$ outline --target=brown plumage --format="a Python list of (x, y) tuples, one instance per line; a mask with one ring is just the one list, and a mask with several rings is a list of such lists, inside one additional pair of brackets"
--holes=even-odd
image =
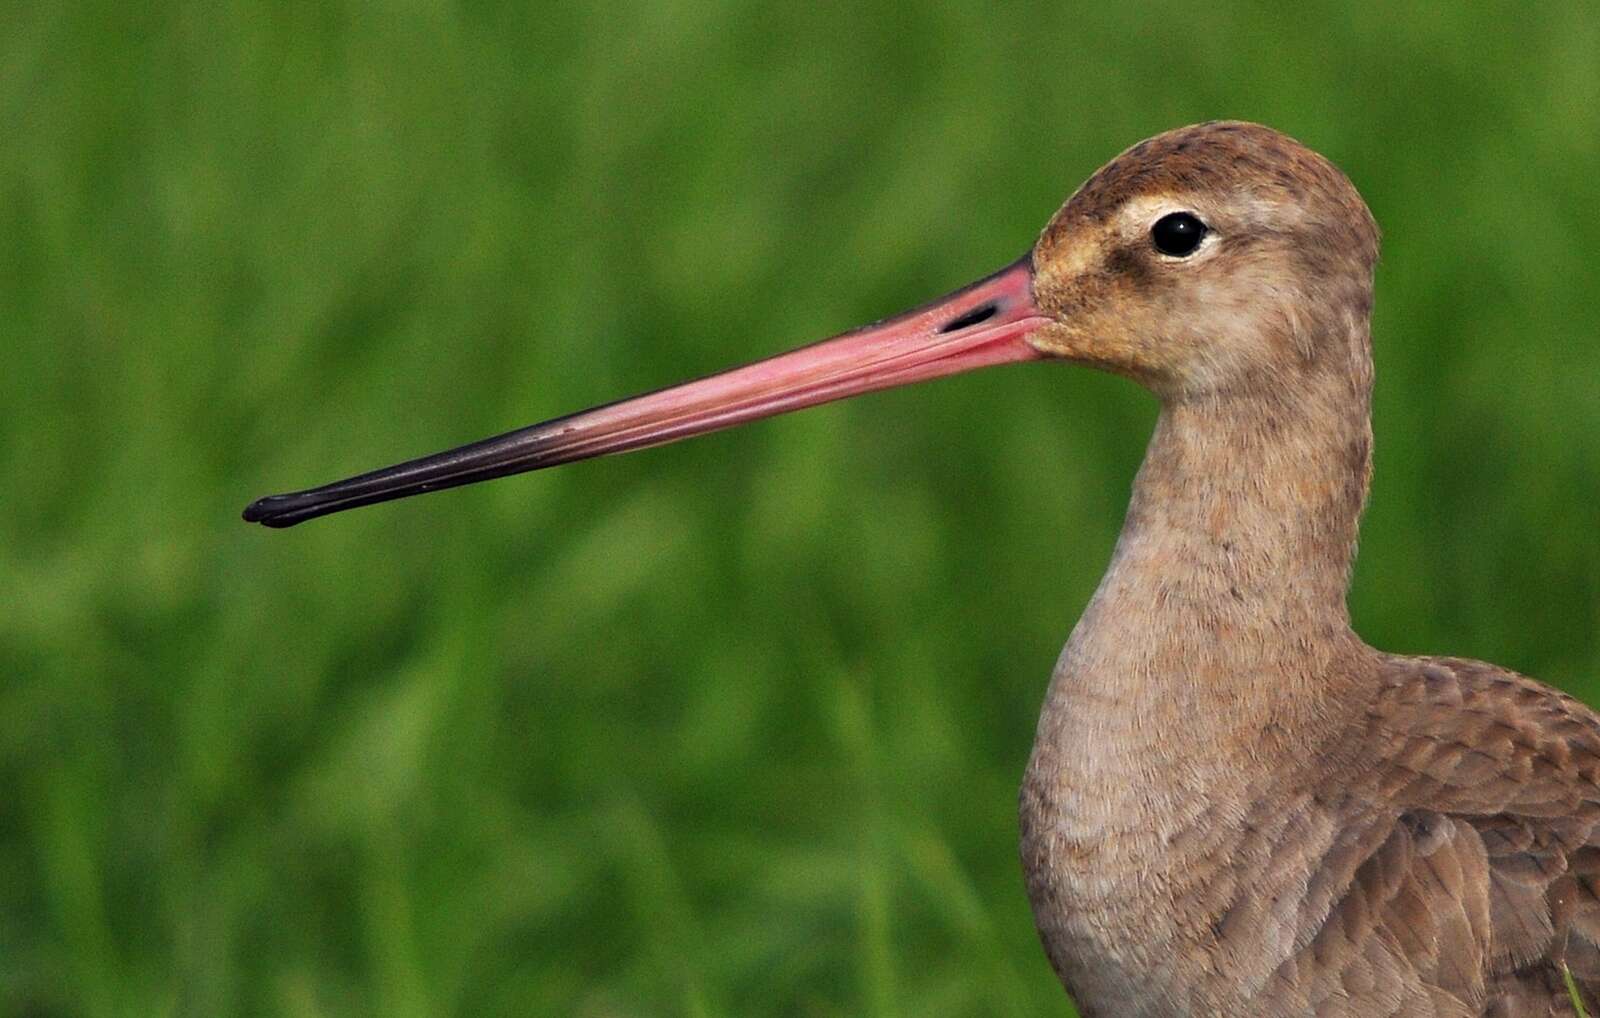
[[(1401, 658), (1370, 649), (1351, 631), (1344, 601), (1370, 465), (1368, 324), (1378, 235), (1363, 201), (1333, 165), (1279, 134), (1250, 124), (1214, 124), (1174, 131), (1133, 148), (1092, 178), (1049, 224), (1036, 253), (1038, 303), (1073, 324), (1046, 326), (1033, 341), (1063, 356), (1129, 374), (1162, 396), (1163, 408), (1110, 569), (1064, 651), (1050, 687), (1021, 798), (1022, 856), (1038, 925), (1051, 961), (1087, 1016), (1410, 1016), (1528, 1018), (1574, 1014), (1560, 971), (1568, 964), (1593, 1009), (1600, 986), (1600, 720), (1586, 707), (1536, 682), (1475, 661)], [(1218, 235), (1208, 261), (1163, 259), (1142, 238), (1152, 218), (1168, 208), (1195, 211)]]
[[(1048, 690), (1021, 796), (1022, 861), (1046, 954), (1088, 1018), (1544, 1017), (1575, 1014), (1562, 980), (1569, 967), (1591, 1011), (1600, 1003), (1600, 720), (1587, 708), (1536, 682), (1476, 661), (1388, 656), (1354, 635), (1344, 603), (1371, 463), (1369, 322), (1379, 235), (1368, 210), (1346, 177), (1322, 157), (1267, 127), (1219, 122), (1170, 132), (1132, 148), (1092, 177), (1052, 219), (1029, 258), (932, 306), (768, 361), (323, 487), (255, 502), (245, 517), (279, 527), (345, 508), (685, 437), (777, 412), (992, 363), (1057, 358), (1124, 374), (1156, 392), (1163, 406), (1111, 564), (1063, 652)], [(1187, 242), (1163, 242), (1162, 226), (1182, 220)]]

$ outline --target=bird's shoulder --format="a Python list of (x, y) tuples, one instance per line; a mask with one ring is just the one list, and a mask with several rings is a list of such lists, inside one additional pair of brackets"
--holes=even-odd
[(1365, 712), (1343, 743), (1347, 820), (1343, 873), (1310, 955), (1332, 960), (1346, 986), (1366, 972), (1381, 986), (1386, 965), (1411, 975), (1404, 979), (1420, 996), (1394, 1013), (1539, 1016), (1572, 1014), (1562, 979), (1567, 966), (1592, 1003), (1600, 985), (1600, 735), (1600, 717), (1586, 705), (1537, 681), (1492, 665), (1466, 659), (1383, 657)]
[(1600, 820), (1600, 715), (1581, 702), (1545, 684), (1492, 664), (1458, 658), (1385, 656), (1362, 726), (1360, 758), (1370, 763), (1367, 776), (1380, 800), (1471, 817), (1507, 813), (1552, 822), (1574, 844), (1586, 844)]

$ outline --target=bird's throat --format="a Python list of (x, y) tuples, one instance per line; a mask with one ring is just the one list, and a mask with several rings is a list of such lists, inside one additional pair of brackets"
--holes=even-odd
[[(1151, 974), (1205, 940), (1206, 869), (1196, 861), (1243, 842), (1252, 816), (1295, 781), (1361, 712), (1360, 686), (1375, 655), (1351, 632), (1345, 597), (1370, 468), (1370, 364), (1364, 321), (1332, 349), (1359, 359), (1355, 371), (1307, 372), (1294, 386), (1167, 401), (1155, 429), (1110, 566), (1061, 656), (1049, 687), (1021, 796), (1022, 859), (1039, 931), (1060, 976), (1089, 1002), (1182, 997), (1182, 986), (1155, 987)], [(1276, 962), (1263, 942), (1259, 970), (1235, 975), (1262, 979)]]
[(1118, 796), (1148, 796), (1153, 783), (1129, 777), (1180, 768), (1186, 780), (1166, 782), (1165, 788), (1180, 795), (1207, 781), (1206, 773), (1235, 774), (1243, 756), (1257, 758), (1274, 731), (1306, 732), (1340, 690), (1329, 686), (1333, 664), (1364, 648), (1351, 632), (1345, 601), (1359, 519), (1368, 484), (1371, 443), (1367, 390), (1332, 372), (1309, 376), (1288, 395), (1256, 391), (1167, 402), (1134, 485), (1130, 508), (1110, 566), (1061, 656), (1042, 712), (1031, 778), (1063, 783), (1114, 810)]

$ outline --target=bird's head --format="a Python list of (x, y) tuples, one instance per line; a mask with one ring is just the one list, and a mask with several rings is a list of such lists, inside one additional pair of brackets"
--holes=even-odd
[(313, 489), (259, 499), (245, 510), (245, 519), (279, 527), (349, 508), (596, 456), (652, 446), (824, 402), (991, 365), (1054, 357), (1130, 375), (1169, 400), (1243, 389), (1293, 391), (1308, 373), (1366, 383), (1371, 378), (1365, 333), (1377, 247), (1377, 227), (1352, 185), (1331, 163), (1280, 133), (1248, 123), (1212, 123), (1171, 131), (1127, 150), (1088, 180), (1053, 218), (1028, 256), (989, 277), (919, 309), (768, 360)]
[(1293, 385), (1297, 374), (1349, 354), (1340, 338), (1347, 317), (1363, 325), (1371, 307), (1372, 274), (1378, 251), (1377, 225), (1349, 179), (1326, 159), (1281, 133), (1252, 123), (1218, 122), (1177, 129), (1138, 144), (1095, 173), (1052, 218), (1032, 252), (1034, 301), (1048, 320), (1029, 340), (1044, 353), (1125, 374), (1168, 398), (1246, 386)]

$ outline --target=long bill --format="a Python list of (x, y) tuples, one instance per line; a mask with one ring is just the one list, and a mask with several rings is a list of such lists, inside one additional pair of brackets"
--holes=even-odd
[(1046, 321), (1034, 302), (1030, 256), (982, 280), (911, 312), (780, 355), (711, 376), (537, 424), (453, 449), (307, 490), (263, 497), (244, 509), (243, 519), (278, 528), (356, 507), (604, 455), (650, 447), (851, 396), (988, 366), (1041, 358), (1026, 338)]

